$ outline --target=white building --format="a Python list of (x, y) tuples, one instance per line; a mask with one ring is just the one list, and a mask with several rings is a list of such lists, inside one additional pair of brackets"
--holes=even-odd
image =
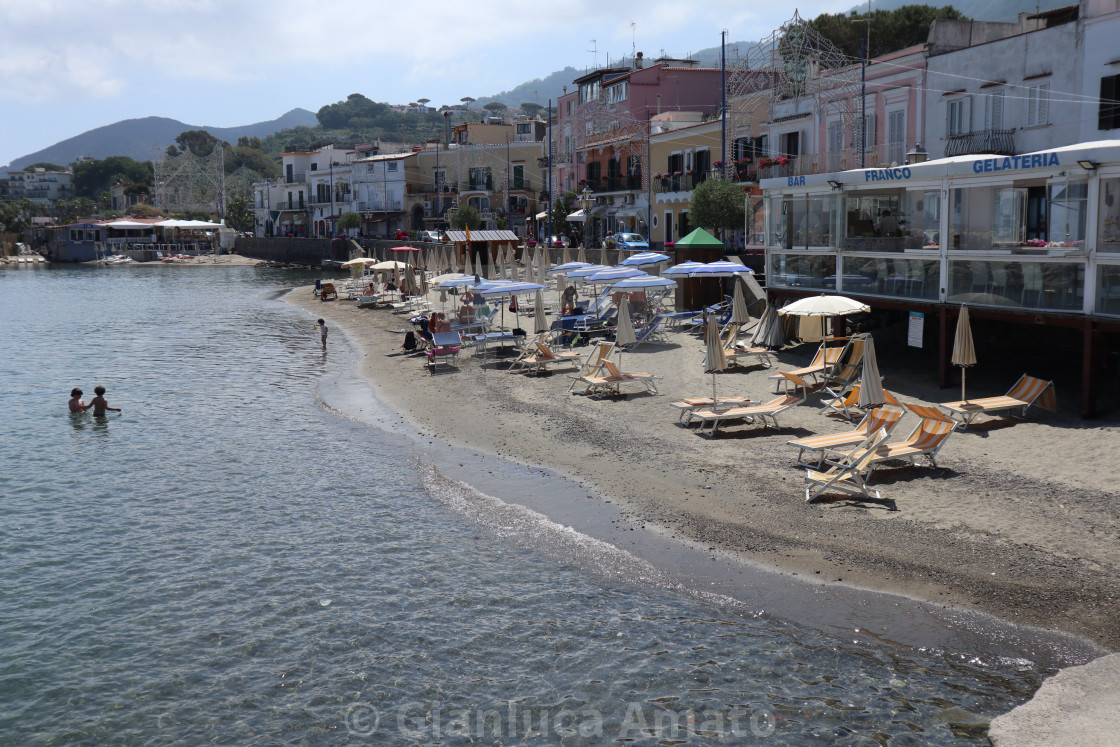
[(71, 174), (70, 170), (56, 171), (38, 167), (20, 171), (12, 171), (8, 172), (9, 188), (9, 198), (13, 200), (28, 199), (38, 203), (48, 203), (58, 199), (72, 198)]
[(389, 236), (398, 230), (404, 229), (404, 198), (407, 187), (405, 159), (412, 157), (413, 153), (396, 153), (357, 159), (352, 163), (350, 181), (352, 194), (350, 199), (354, 210), (362, 216), (362, 232), (367, 235), (380, 235)]

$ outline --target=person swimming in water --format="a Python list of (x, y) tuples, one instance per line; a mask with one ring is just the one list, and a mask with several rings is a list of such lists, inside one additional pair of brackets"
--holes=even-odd
[(121, 408), (116, 408), (110, 407), (104, 396), (106, 392), (105, 386), (98, 386), (94, 388), (96, 396), (87, 407), (92, 407), (94, 411), (94, 416), (103, 416), (109, 411), (121, 412)]
[(70, 413), (83, 413), (92, 405), (86, 405), (82, 399), (83, 391), (79, 388), (74, 388), (71, 393), (71, 398), (68, 403)]

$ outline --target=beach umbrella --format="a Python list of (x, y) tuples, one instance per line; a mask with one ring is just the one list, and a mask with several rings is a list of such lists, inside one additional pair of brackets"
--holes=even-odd
[(705, 373), (711, 373), (713, 390), (712, 404), (714, 409), (718, 403), (716, 383), (716, 374), (726, 369), (726, 358), (723, 343), (720, 337), (720, 329), (714, 314), (705, 313)]
[(740, 326), (746, 325), (750, 320), (743, 290), (743, 285), (740, 281), (735, 281), (735, 285), (732, 306), (732, 313), (728, 323)]
[(476, 273), (470, 257), (469, 246), (464, 248), (464, 274), (473, 275)]
[(474, 274), (475, 274), (481, 277), (483, 273), (484, 269), (484, 265), (481, 260), (480, 253), (476, 250), (474, 254)]
[(752, 347), (764, 347), (774, 349), (781, 347), (784, 342), (784, 335), (780, 318), (774, 307), (767, 301), (761, 319), (750, 342)]
[(663, 277), (688, 277), (690, 272), (693, 267), (703, 264), (695, 261), (687, 261), (667, 268), (660, 273)]
[(551, 267), (547, 272), (547, 274), (552, 275), (558, 274), (565, 275), (572, 271), (593, 266), (587, 263), (578, 261), (574, 261)]
[(419, 248), (408, 246), (398, 246), (389, 248), (389, 252), (400, 253), (418, 253), (421, 251)]
[(640, 252), (624, 258), (619, 264), (622, 266), (630, 266), (639, 267), (658, 264), (669, 260), (670, 256), (654, 252)]
[(618, 280), (626, 278), (646, 275), (650, 274), (633, 267), (627, 267), (619, 266), (617, 267), (609, 267), (585, 276), (585, 280), (594, 284)]
[(858, 403), (858, 408), (869, 409), (883, 405), (887, 401), (882, 384), (882, 379), (878, 368), (873, 337), (866, 335), (862, 356), (861, 382)]
[(406, 263), (394, 260), (385, 260), (372, 265), (370, 269), (377, 271), (398, 271), (403, 269), (407, 266)]
[(743, 274), (753, 273), (753, 270), (738, 263), (725, 260), (714, 261), (716, 262), (704, 263), (700, 263), (690, 268), (687, 276), (696, 278), (709, 277), (731, 277)]
[(812, 316), (827, 317), (869, 312), (871, 307), (848, 297), (822, 294), (817, 296), (806, 297), (789, 304), (778, 311), (779, 315)]
[(539, 252), (537, 258), (536, 281), (537, 282), (543, 285), (547, 285), (548, 256), (546, 252)]
[(562, 253), (561, 263), (567, 263), (571, 262), (570, 250), (568, 246), (564, 246)]
[(961, 385), (961, 399), (966, 401), (966, 368), (975, 365), (977, 361), (974, 343), (970, 325), (968, 307), (962, 304), (957, 324), (951, 361), (955, 365), (960, 366), (962, 378)]
[(564, 275), (569, 279), (578, 279), (582, 280), (600, 271), (610, 269), (609, 266), (594, 264), (589, 265), (565, 272)]
[(637, 276), (627, 277), (611, 283), (611, 287), (615, 291), (647, 290), (657, 288), (671, 288), (677, 285), (676, 281), (672, 279), (648, 275), (635, 275)]
[(620, 300), (618, 316), (616, 327), (616, 346), (619, 351), (619, 366), (621, 367), (623, 346), (635, 344), (637, 340), (631, 317), (630, 306), (628, 297), (624, 295)]
[(587, 263), (587, 259), (585, 247), (581, 241), (577, 254), (577, 261), (583, 263)]
[(366, 257), (359, 257), (342, 263), (341, 266), (346, 267), (372, 265), (377, 264), (377, 259)]
[(549, 325), (545, 311), (542, 293), (539, 289), (535, 295), (535, 302), (534, 307), (536, 327), (535, 330), (536, 333), (547, 332), (549, 329)]

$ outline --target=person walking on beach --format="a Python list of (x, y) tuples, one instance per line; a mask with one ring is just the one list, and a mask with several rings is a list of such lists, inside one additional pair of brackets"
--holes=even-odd
[(121, 408), (116, 408), (110, 407), (105, 397), (106, 390), (104, 386), (98, 386), (94, 388), (96, 395), (88, 407), (92, 407), (94, 411), (94, 416), (103, 416), (109, 411), (121, 412)]
[(68, 403), (70, 413), (83, 413), (92, 405), (86, 405), (82, 399), (83, 391), (79, 388), (74, 388), (71, 393), (71, 398)]
[(322, 347), (325, 352), (326, 349), (328, 333), (329, 331), (324, 319), (320, 318), (317, 321), (317, 325), (320, 331), (321, 337)]

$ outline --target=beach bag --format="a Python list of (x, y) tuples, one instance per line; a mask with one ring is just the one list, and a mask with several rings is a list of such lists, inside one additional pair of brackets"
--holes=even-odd
[(516, 296), (513, 296), (510, 303), (508, 308), (510, 312), (515, 313), (519, 312), (519, 306), (518, 301)]
[(415, 333), (410, 330), (405, 335), (403, 346), (404, 350), (409, 351), (414, 351), (417, 347), (417, 342)]

